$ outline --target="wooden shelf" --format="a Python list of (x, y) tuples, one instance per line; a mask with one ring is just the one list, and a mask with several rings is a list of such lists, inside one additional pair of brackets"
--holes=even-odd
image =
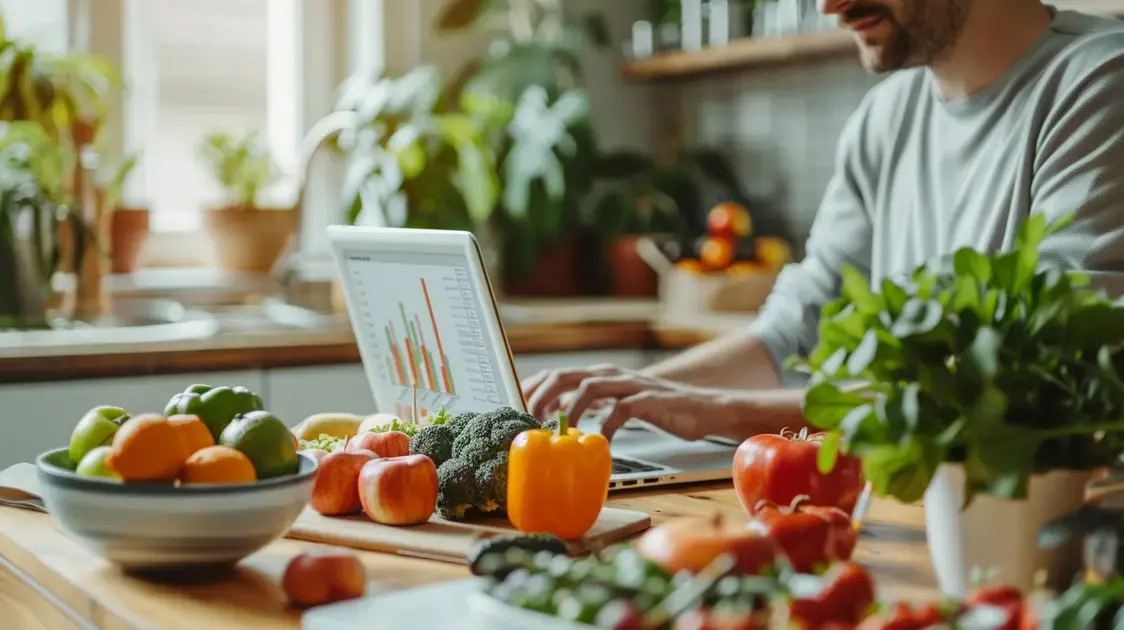
[[(833, 29), (823, 32), (786, 36), (742, 38), (722, 47), (706, 48), (693, 52), (678, 51), (659, 53), (651, 57), (625, 62), (620, 69), (624, 77), (636, 79), (675, 79), (759, 67), (766, 67), (829, 58), (857, 57), (857, 46), (852, 33), (844, 29)], [(1061, 9), (1120, 18), (1124, 18), (1124, 0), (1058, 0), (1053, 4)]]
[(693, 52), (678, 51), (661, 53), (648, 58), (626, 62), (622, 67), (622, 74), (629, 78), (652, 79), (684, 77), (755, 67), (770, 66), (815, 59), (844, 57), (856, 55), (857, 49), (853, 34), (842, 29), (814, 33), (786, 36), (745, 38), (733, 41), (728, 46), (708, 48)]

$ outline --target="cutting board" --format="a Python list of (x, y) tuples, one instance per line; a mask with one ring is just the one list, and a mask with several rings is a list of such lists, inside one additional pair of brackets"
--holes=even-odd
[[(285, 536), (291, 538), (367, 550), (429, 558), (451, 562), (463, 563), (476, 540), (496, 535), (516, 533), (505, 518), (477, 519), (467, 522), (446, 521), (435, 515), (427, 522), (419, 525), (399, 527), (376, 524), (363, 515), (340, 517), (326, 517), (307, 507)], [(648, 529), (651, 525), (650, 515), (641, 512), (606, 507), (602, 509), (598, 519), (589, 532), (579, 540), (569, 543), (571, 554), (581, 554), (596, 550)]]

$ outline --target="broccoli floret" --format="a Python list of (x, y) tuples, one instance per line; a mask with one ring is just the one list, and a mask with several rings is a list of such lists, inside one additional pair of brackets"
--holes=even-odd
[(438, 508), (442, 517), (453, 520), (463, 518), (467, 509), (471, 507), (476, 496), (475, 476), (473, 471), (463, 460), (451, 459), (442, 464), (438, 469)]
[(408, 452), (412, 455), (422, 454), (428, 457), (439, 467), (450, 459), (454, 437), (452, 433), (446, 425), (431, 425), (422, 428), (410, 441)]
[(464, 412), (446, 421), (444, 426), (448, 427), (455, 437), (459, 435), (471, 420), (473, 420), (478, 414), (474, 412)]
[(552, 418), (542, 424), (541, 428), (548, 431), (557, 432), (559, 428), (559, 422), (558, 418)]
[[(507, 456), (511, 443), (520, 432), (540, 428), (531, 415), (509, 408), (501, 408), (466, 418), (469, 414), (460, 415), (441, 426), (454, 435), (449, 456), (440, 466), (438, 508), (444, 518), (463, 518), (467, 502), (481, 512), (492, 512), (506, 507)], [(472, 489), (467, 495), (461, 491), (465, 484)], [(468, 474), (468, 482), (464, 482), (464, 474)]]
[(494, 458), (486, 462), (475, 470), (475, 480), (477, 493), (474, 505), (483, 512), (491, 512), (506, 506), (508, 452), (504, 450)]

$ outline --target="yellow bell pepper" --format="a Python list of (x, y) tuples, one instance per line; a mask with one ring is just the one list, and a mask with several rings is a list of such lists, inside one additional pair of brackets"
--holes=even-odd
[(525, 533), (550, 533), (568, 541), (579, 538), (594, 525), (607, 498), (612, 465), (608, 439), (599, 434), (585, 434), (567, 425), (566, 419), (562, 415), (557, 433), (546, 430), (529, 430), (518, 435), (510, 447), (508, 468), (507, 514), (516, 529)]

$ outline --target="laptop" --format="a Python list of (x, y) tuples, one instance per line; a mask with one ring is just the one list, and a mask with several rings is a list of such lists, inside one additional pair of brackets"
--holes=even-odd
[[(477, 240), (470, 232), (351, 226), (332, 226), (327, 230), (354, 334), (378, 411), (423, 420), (441, 408), (454, 415), (463, 412), (483, 412), (505, 406), (527, 411), (512, 355)], [(611, 446), (614, 462), (610, 490), (729, 479), (735, 445), (717, 440), (685, 441), (656, 429), (640, 420), (632, 420), (614, 436)], [(598, 418), (587, 414), (576, 425), (583, 432), (600, 433)]]

